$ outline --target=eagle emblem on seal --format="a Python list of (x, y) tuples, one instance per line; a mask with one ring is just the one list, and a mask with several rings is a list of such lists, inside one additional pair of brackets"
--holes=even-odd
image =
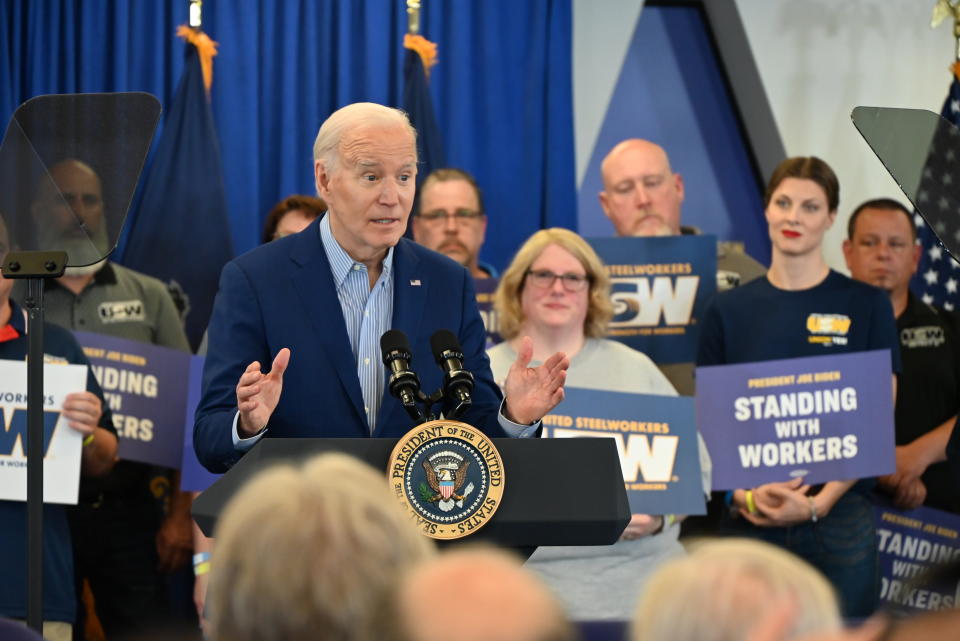
[(456, 505), (462, 508), (463, 500), (474, 490), (473, 483), (468, 484), (462, 494), (458, 493), (463, 485), (470, 465), (470, 461), (464, 460), (463, 456), (453, 451), (445, 450), (434, 454), (422, 462), (428, 485), (433, 495), (423, 497), (430, 503), (437, 503), (439, 508), (445, 512), (449, 511)]

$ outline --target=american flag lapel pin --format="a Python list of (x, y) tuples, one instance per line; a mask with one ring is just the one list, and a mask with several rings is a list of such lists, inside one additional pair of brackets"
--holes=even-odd
[(411, 279), (410, 281), (410, 285), (418, 287), (421, 286), (421, 281), (418, 279)]

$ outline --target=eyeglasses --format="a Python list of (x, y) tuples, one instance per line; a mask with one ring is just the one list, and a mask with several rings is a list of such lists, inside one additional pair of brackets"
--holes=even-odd
[(480, 219), (484, 214), (480, 212), (468, 209), (458, 209), (452, 213), (444, 210), (437, 210), (426, 212), (422, 212), (417, 216), (429, 224), (445, 224), (449, 218), (453, 218), (459, 225), (466, 225), (473, 221)]
[(569, 273), (565, 274), (556, 274), (547, 270), (528, 270), (527, 275), (528, 279), (531, 284), (538, 288), (547, 289), (553, 287), (555, 281), (560, 278), (563, 288), (568, 292), (575, 293), (584, 290), (590, 280), (589, 276)]

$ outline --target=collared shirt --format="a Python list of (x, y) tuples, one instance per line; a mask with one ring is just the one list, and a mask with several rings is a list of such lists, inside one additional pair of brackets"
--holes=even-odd
[[(393, 247), (389, 249), (384, 259), (381, 274), (371, 291), (369, 287), (369, 275), (366, 267), (352, 259), (333, 237), (328, 215), (324, 215), (319, 224), (322, 245), (329, 262), (353, 353), (355, 357), (365, 409), (371, 434), (376, 426), (376, 418), (382, 403), (386, 379), (386, 371), (379, 357), (379, 339), (392, 325), (394, 285), (392, 275)], [(534, 437), (540, 427), (540, 420), (532, 425), (523, 425), (512, 422), (504, 416), (502, 401), (497, 420), (510, 437)], [(246, 438), (240, 436), (238, 427), (239, 411), (234, 416), (231, 435), (234, 448), (246, 452), (266, 434), (266, 429)]]
[(381, 362), (379, 345), (380, 337), (391, 328), (393, 310), (393, 292), (394, 288), (392, 274), (393, 247), (389, 248), (382, 264), (381, 274), (371, 290), (369, 283), (369, 273), (366, 266), (352, 259), (334, 238), (330, 226), (329, 215), (325, 215), (319, 225), (323, 247), (330, 264), (334, 282), (355, 361), (368, 423), (371, 434), (375, 430), (377, 417), (382, 401), (385, 384), (385, 368)]

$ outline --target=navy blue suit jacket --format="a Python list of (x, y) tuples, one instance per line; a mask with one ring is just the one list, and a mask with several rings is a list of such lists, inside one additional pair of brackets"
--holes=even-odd
[[(225, 265), (209, 326), (209, 348), (203, 373), (202, 394), (195, 417), (194, 444), (199, 461), (213, 473), (224, 472), (241, 458), (232, 441), (232, 422), (237, 411), (235, 388), (248, 363), (258, 360), (265, 371), (281, 348), (289, 347), (292, 352), (279, 403), (268, 424), (267, 437), (400, 437), (414, 426), (400, 403), (385, 390), (375, 433), (369, 434), (355, 362), (329, 264), (318, 231), (319, 218), (303, 232), (265, 244)], [(428, 339), (439, 329), (448, 329), (458, 336), (465, 356), (464, 364), (476, 377), (472, 409), (461, 419), (494, 437), (506, 436), (497, 419), (502, 396), (493, 379), (485, 349), (485, 329), (477, 308), (472, 278), (466, 269), (446, 257), (404, 239), (393, 249), (394, 302), (392, 328), (402, 330), (409, 338), (413, 357), (410, 365), (419, 375), (423, 391), (428, 394), (441, 386), (442, 372), (433, 359)]]

